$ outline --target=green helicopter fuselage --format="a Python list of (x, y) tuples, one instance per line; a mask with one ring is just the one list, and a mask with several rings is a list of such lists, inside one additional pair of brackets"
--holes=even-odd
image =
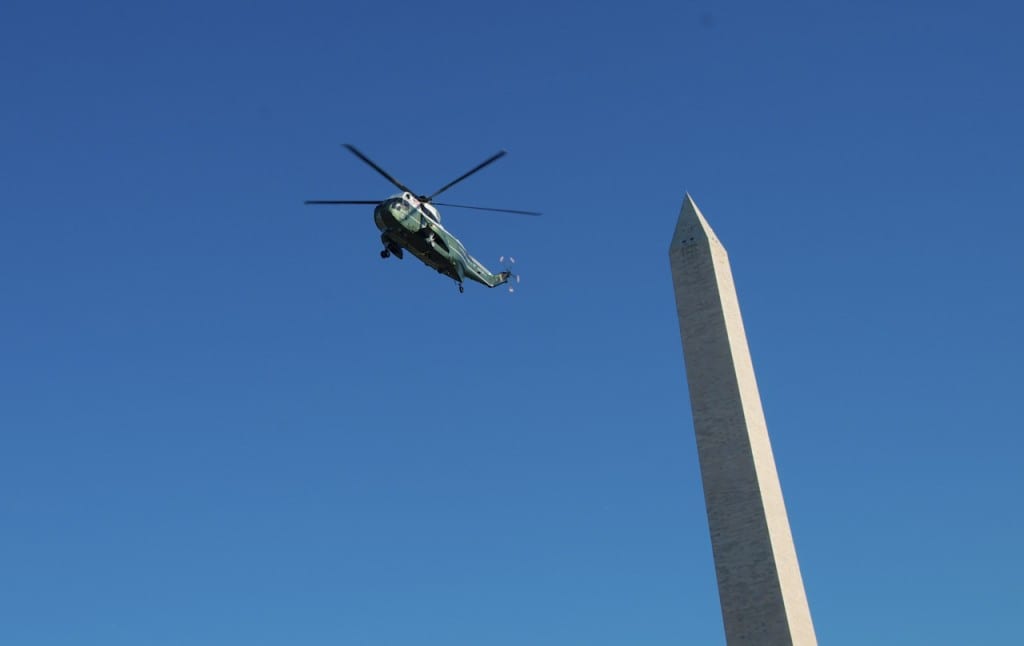
[(388, 198), (374, 208), (374, 221), (381, 233), (381, 239), (384, 245), (383, 257), (393, 254), (401, 258), (403, 249), (407, 250), (425, 264), (461, 284), (467, 278), (489, 287), (495, 287), (506, 282), (511, 274), (506, 271), (494, 274), (467, 252), (460, 241), (442, 226), (440, 215), (433, 205), (421, 201), (408, 192)]

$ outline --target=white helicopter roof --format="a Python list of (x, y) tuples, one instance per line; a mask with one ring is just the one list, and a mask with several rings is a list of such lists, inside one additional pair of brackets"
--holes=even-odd
[(414, 207), (420, 208), (426, 215), (440, 225), (441, 219), (440, 212), (430, 203), (421, 202), (418, 198), (410, 193), (406, 192), (392, 197), (399, 198), (409, 203)]

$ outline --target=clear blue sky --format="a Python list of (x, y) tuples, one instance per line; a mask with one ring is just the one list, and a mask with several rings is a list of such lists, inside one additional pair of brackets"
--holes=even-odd
[[(684, 192), (689, 190), (729, 250), (813, 616), (822, 644), (1007, 644), (1019, 639), (1024, 605), (1021, 401), (1024, 151), (1024, 12), (1017, 3), (749, 2), (569, 2), (75, 3), (6, 1), (0, 16), (0, 643), (20, 646), (289, 644), (584, 645), (724, 644), (666, 249)], [(525, 279), (516, 295), (471, 284), (466, 292), (411, 259), (382, 261), (370, 207), (303, 208), (304, 198), (384, 198), (393, 188), (338, 146), (351, 141), (415, 190), (430, 192), (502, 147), (511, 154), (445, 195), (449, 201), (545, 211), (542, 219), (447, 210), (445, 222), (485, 264), (514, 253)]]

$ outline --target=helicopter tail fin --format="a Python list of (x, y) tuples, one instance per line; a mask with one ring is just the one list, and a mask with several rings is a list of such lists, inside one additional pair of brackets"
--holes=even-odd
[(507, 270), (492, 276), (493, 280), (488, 280), (488, 284), (491, 288), (507, 284), (510, 293), (515, 291), (519, 283), (519, 276)]
[(509, 281), (509, 279), (513, 277), (512, 273), (508, 271), (503, 271), (497, 274), (491, 274), (485, 277), (485, 281), (488, 287), (493, 288), (502, 285)]
[(509, 293), (514, 293), (520, 281), (520, 275), (512, 271), (515, 266), (516, 261), (514, 257), (504, 255), (499, 258), (499, 262), (502, 263), (504, 270), (497, 274), (493, 275), (494, 283), (489, 282), (490, 287), (495, 287), (499, 285), (507, 284)]

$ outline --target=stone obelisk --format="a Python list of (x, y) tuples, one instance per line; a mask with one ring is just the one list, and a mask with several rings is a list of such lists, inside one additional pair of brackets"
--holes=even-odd
[(783, 499), (726, 250), (719, 241), (688, 193), (681, 209), (669, 253), (706, 506), (727, 645), (812, 645), (816, 639)]

